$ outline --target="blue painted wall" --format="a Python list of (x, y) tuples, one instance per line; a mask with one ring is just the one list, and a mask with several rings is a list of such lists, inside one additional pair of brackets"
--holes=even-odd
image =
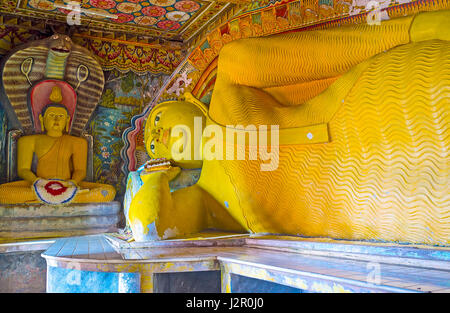
[(47, 292), (52, 293), (111, 293), (126, 292), (131, 293), (140, 291), (139, 278), (139, 273), (113, 273), (97, 272), (83, 271), (75, 269), (68, 269), (49, 266), (47, 269)]
[(231, 292), (234, 293), (304, 293), (304, 290), (299, 289), (267, 281), (256, 279), (234, 274), (231, 274)]

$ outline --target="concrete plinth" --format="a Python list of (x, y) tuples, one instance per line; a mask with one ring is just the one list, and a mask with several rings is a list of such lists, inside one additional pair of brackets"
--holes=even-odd
[(48, 238), (74, 236), (112, 232), (117, 231), (117, 225), (121, 219), (121, 208), (120, 203), (115, 201), (104, 203), (88, 203), (72, 204), (64, 206), (55, 206), (43, 204), (26, 204), (0, 205), (0, 242), (37, 238)]

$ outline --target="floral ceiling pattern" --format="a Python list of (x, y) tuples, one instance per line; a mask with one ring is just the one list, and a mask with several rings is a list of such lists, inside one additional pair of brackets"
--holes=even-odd
[(212, 21), (201, 19), (205, 15), (210, 17), (222, 14), (230, 7), (230, 3), (208, 0), (6, 0), (0, 6), (0, 12), (11, 13), (15, 15), (65, 22), (74, 17), (74, 13), (79, 7), (81, 25), (104, 30), (131, 33), (138, 35), (151, 36), (167, 39), (187, 39), (182, 35), (186, 32), (191, 34), (205, 25), (195, 22), (200, 19), (207, 23)]
[[(206, 3), (202, 1), (182, 0), (128, 0), (89, 0), (80, 2), (80, 8), (98, 13), (97, 18), (108, 19), (112, 22), (117, 23), (129, 23), (146, 26), (152, 26), (164, 30), (177, 30), (187, 21), (199, 13)], [(54, 3), (58, 0), (26, 0), (26, 4), (27, 8), (48, 11), (59, 12), (63, 14), (69, 14), (71, 11), (67, 9), (54, 7)], [(110, 14), (118, 18), (104, 17), (99, 14)], [(83, 10), (80, 14), (87, 15)]]

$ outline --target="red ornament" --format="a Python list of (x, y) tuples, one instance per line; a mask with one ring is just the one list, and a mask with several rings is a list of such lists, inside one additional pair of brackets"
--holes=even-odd
[(157, 25), (160, 28), (166, 30), (175, 30), (181, 27), (181, 25), (180, 23), (169, 20), (165, 20), (158, 22)]
[(134, 19), (134, 16), (130, 14), (119, 13), (115, 15), (119, 16), (117, 17), (119, 18), (112, 20), (118, 23), (124, 23), (129, 22)]
[(159, 6), (150, 6), (142, 9), (142, 13), (148, 16), (155, 17), (163, 16), (166, 12), (166, 9), (163, 8)]
[(110, 9), (115, 7), (116, 6), (116, 2), (112, 0), (90, 0), (90, 4), (95, 7), (97, 8), (106, 9)]
[(183, 1), (177, 2), (174, 6), (177, 10), (190, 13), (196, 11), (200, 8), (200, 5), (196, 2), (189, 0), (185, 0)]
[(60, 195), (66, 191), (68, 189), (63, 184), (57, 181), (49, 181), (44, 187), (47, 192), (54, 196), (56, 196)]

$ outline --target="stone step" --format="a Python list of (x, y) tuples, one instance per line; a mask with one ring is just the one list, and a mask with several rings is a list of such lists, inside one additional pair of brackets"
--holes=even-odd
[(85, 203), (73, 204), (62, 206), (56, 206), (44, 204), (16, 204), (0, 205), (0, 218), (15, 217), (19, 218), (32, 217), (36, 217), (40, 218), (45, 217), (55, 217), (78, 216), (103, 215), (110, 215), (119, 214), (121, 207), (119, 202), (108, 202), (106, 203)]
[(117, 230), (117, 226), (122, 218), (121, 206), (118, 201), (103, 203), (89, 203), (73, 204), (62, 206), (55, 206), (43, 204), (32, 204), (0, 205), (0, 241), (7, 241), (38, 238), (62, 237), (95, 234), (107, 232), (113, 232)]
[(116, 213), (115, 215), (99, 216), (68, 216), (64, 217), (20, 218), (0, 218), (0, 227), (1, 231), (17, 232), (30, 230), (37, 231), (56, 230), (63, 231), (69, 229), (103, 228), (106, 228), (110, 225), (116, 225), (119, 221), (119, 217)]

